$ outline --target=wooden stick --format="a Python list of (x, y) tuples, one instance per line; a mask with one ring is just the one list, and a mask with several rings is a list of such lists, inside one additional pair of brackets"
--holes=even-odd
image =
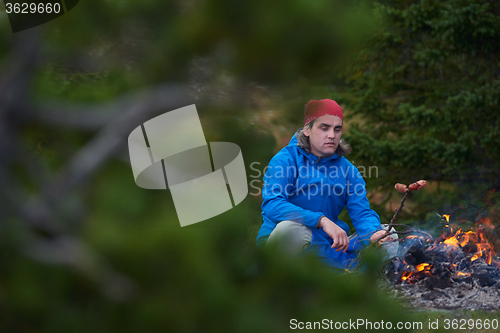
[(385, 235), (380, 238), (379, 238), (378, 242), (379, 241), (388, 236), (389, 236), (389, 232), (394, 225), (397, 218), (404, 206), (404, 202), (408, 196), (410, 192), (410, 190), (407, 190), (404, 196), (401, 201), (401, 203), (399, 207), (396, 211), (387, 228), (386, 233)]
[(410, 192), (409, 189), (405, 194), (401, 201), (400, 207), (397, 209), (389, 225), (387, 230), (391, 230), (389, 229), (393, 226), (396, 219), (400, 213), (404, 206), (404, 202), (408, 196)]

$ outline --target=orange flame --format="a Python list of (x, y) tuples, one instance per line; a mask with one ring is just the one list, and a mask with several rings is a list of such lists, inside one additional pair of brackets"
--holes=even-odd
[[(479, 226), (476, 231), (471, 231), (465, 232), (461, 229), (454, 231), (454, 229), (450, 227), (451, 233), (449, 234), (444, 233), (442, 243), (443, 243), (449, 246), (458, 247), (464, 247), (470, 244), (470, 249), (468, 253), (472, 253), (474, 254), (470, 261), (475, 261), (481, 256), (487, 264), (492, 264), (492, 259), (496, 254), (493, 248), (484, 235), (482, 226)], [(487, 217), (480, 220), (481, 222), (486, 224), (491, 223), (490, 219)], [(449, 221), (450, 215), (442, 215)], [(475, 248), (478, 249), (473, 252), (471, 251)]]
[[(475, 230), (465, 231), (459, 228), (455, 225), (450, 226), (446, 225), (447, 229), (440, 239), (433, 245), (444, 244), (451, 247), (462, 248), (463, 251), (472, 256), (471, 262), (481, 258), (489, 265), (493, 263), (500, 267), (500, 262), (494, 260), (496, 253), (493, 247), (484, 234), (485, 230), (494, 230), (494, 225), (488, 216), (477, 220)], [(407, 263), (405, 269), (407, 270), (402, 275), (401, 280), (411, 284), (415, 283), (425, 276), (433, 276), (430, 272), (433, 267), (430, 263), (421, 263), (412, 268)], [(456, 273), (456, 276), (470, 276), (470, 273), (458, 271), (458, 264), (451, 264), (450, 269)], [(424, 238), (421, 236), (408, 236), (407, 239)], [(450, 215), (443, 215), (448, 224), (450, 220)]]
[(414, 268), (416, 268), (418, 272), (422, 272), (422, 271), (426, 272), (430, 272), (429, 271), (432, 266), (430, 264), (426, 263), (422, 263), (418, 265)]
[[(416, 266), (415, 265), (416, 272), (414, 271), (408, 271), (404, 272), (401, 278), (402, 281), (406, 281), (411, 284), (412, 284), (418, 281), (422, 275), (422, 274), (432, 276), (430, 272), (433, 266), (427, 263), (422, 263)], [(409, 266), (406, 267), (409, 268)]]
[(494, 229), (494, 226), (491, 221), (489, 217), (485, 217), (481, 219), (480, 218), (477, 222), (476, 220), (476, 225), (482, 224), (483, 225), (489, 228)]
[(457, 247), (459, 246), (459, 242), (457, 238), (455, 237), (451, 237), (449, 238), (444, 240), (444, 243), (448, 245)]

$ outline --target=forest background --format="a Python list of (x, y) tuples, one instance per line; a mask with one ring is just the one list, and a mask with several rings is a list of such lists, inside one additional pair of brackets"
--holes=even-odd
[[(249, 195), (244, 202), (226, 213), (188, 227), (180, 228), (169, 191), (148, 191), (135, 186), (128, 157), (127, 136), (137, 125), (162, 113), (196, 103), (207, 141), (228, 141), (240, 145), (250, 181), (261, 187), (261, 177), (251, 167), (261, 170), (302, 124), (304, 103), (311, 99), (334, 98), (345, 110), (345, 139), (354, 147), (349, 159), (358, 167), (376, 166), (378, 174), (365, 178), (372, 206), (384, 221), (389, 221), (401, 197), (393, 188), (394, 183), (428, 179), (429, 187), (411, 195), (400, 221), (438, 234), (442, 227), (436, 214), (450, 213), (454, 222), (471, 226), (487, 218), (498, 229), (500, 148), (499, 115), (500, 87), (500, 4), (496, 1), (465, 0), (341, 1), (262, 0), (106, 1), (86, 0), (58, 19), (31, 29), (12, 34), (4, 7), (0, 6), (0, 285), (0, 330), (4, 332), (280, 332), (289, 330), (289, 321), (345, 320), (363, 318), (373, 321), (411, 321), (443, 315), (435, 312), (415, 314), (379, 291), (378, 261), (371, 262), (363, 275), (335, 274), (309, 259), (294, 261), (255, 249), (255, 237), (261, 224), (259, 195)], [(445, 315), (467, 318), (493, 315), (459, 312)], [(339, 217), (349, 223), (346, 211)]]

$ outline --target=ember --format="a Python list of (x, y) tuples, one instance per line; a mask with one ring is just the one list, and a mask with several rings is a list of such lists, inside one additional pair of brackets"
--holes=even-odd
[(392, 271), (389, 270), (388, 274), (392, 283), (414, 284), (423, 281), (430, 289), (449, 286), (454, 281), (471, 280), (471, 276), (482, 285), (491, 285), (500, 281), (500, 262), (495, 260), (496, 254), (492, 246), (484, 234), (484, 229), (482, 225), (478, 225), (475, 230), (465, 231), (455, 225), (449, 226), (449, 215), (443, 215), (447, 223), (441, 236), (433, 242), (429, 237), (410, 235), (403, 240), (412, 244), (405, 253), (403, 259), (397, 258), (392, 259)]
[[(390, 284), (388, 286), (395, 296), (401, 295), (406, 299), (412, 299), (412, 305), (438, 308), (453, 309), (483, 309), (496, 310), (500, 309), (500, 261), (494, 248), (500, 248), (500, 240), (495, 236), (499, 233), (489, 217), (485, 217), (478, 213), (474, 227), (461, 228), (456, 224), (450, 223), (450, 215), (438, 215), (445, 223), (442, 234), (434, 240), (432, 236), (426, 232), (404, 225), (407, 229), (399, 234), (418, 233), (414, 235), (409, 235), (400, 240), (403, 246), (399, 246), (401, 257), (394, 257), (385, 265), (385, 274)], [(420, 181), (407, 187), (403, 184), (396, 184), (395, 189), (405, 194), (389, 225), (395, 225), (395, 221), (404, 206), (404, 203), (410, 192), (422, 188), (418, 184), (425, 186), (426, 181)], [(495, 190), (488, 191), (487, 205), (491, 205), (491, 197)], [(498, 220), (498, 212), (491, 210), (490, 215), (494, 220)], [(459, 223), (465, 222), (471, 226), (470, 222), (463, 220)]]

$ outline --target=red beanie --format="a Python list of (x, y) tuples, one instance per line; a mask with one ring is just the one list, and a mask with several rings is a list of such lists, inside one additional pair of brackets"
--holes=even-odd
[(319, 117), (326, 115), (331, 115), (339, 117), (343, 120), (343, 116), (342, 109), (334, 100), (328, 99), (323, 99), (321, 100), (311, 100), (306, 103), (304, 112), (305, 114), (305, 125), (309, 124), (310, 122)]

